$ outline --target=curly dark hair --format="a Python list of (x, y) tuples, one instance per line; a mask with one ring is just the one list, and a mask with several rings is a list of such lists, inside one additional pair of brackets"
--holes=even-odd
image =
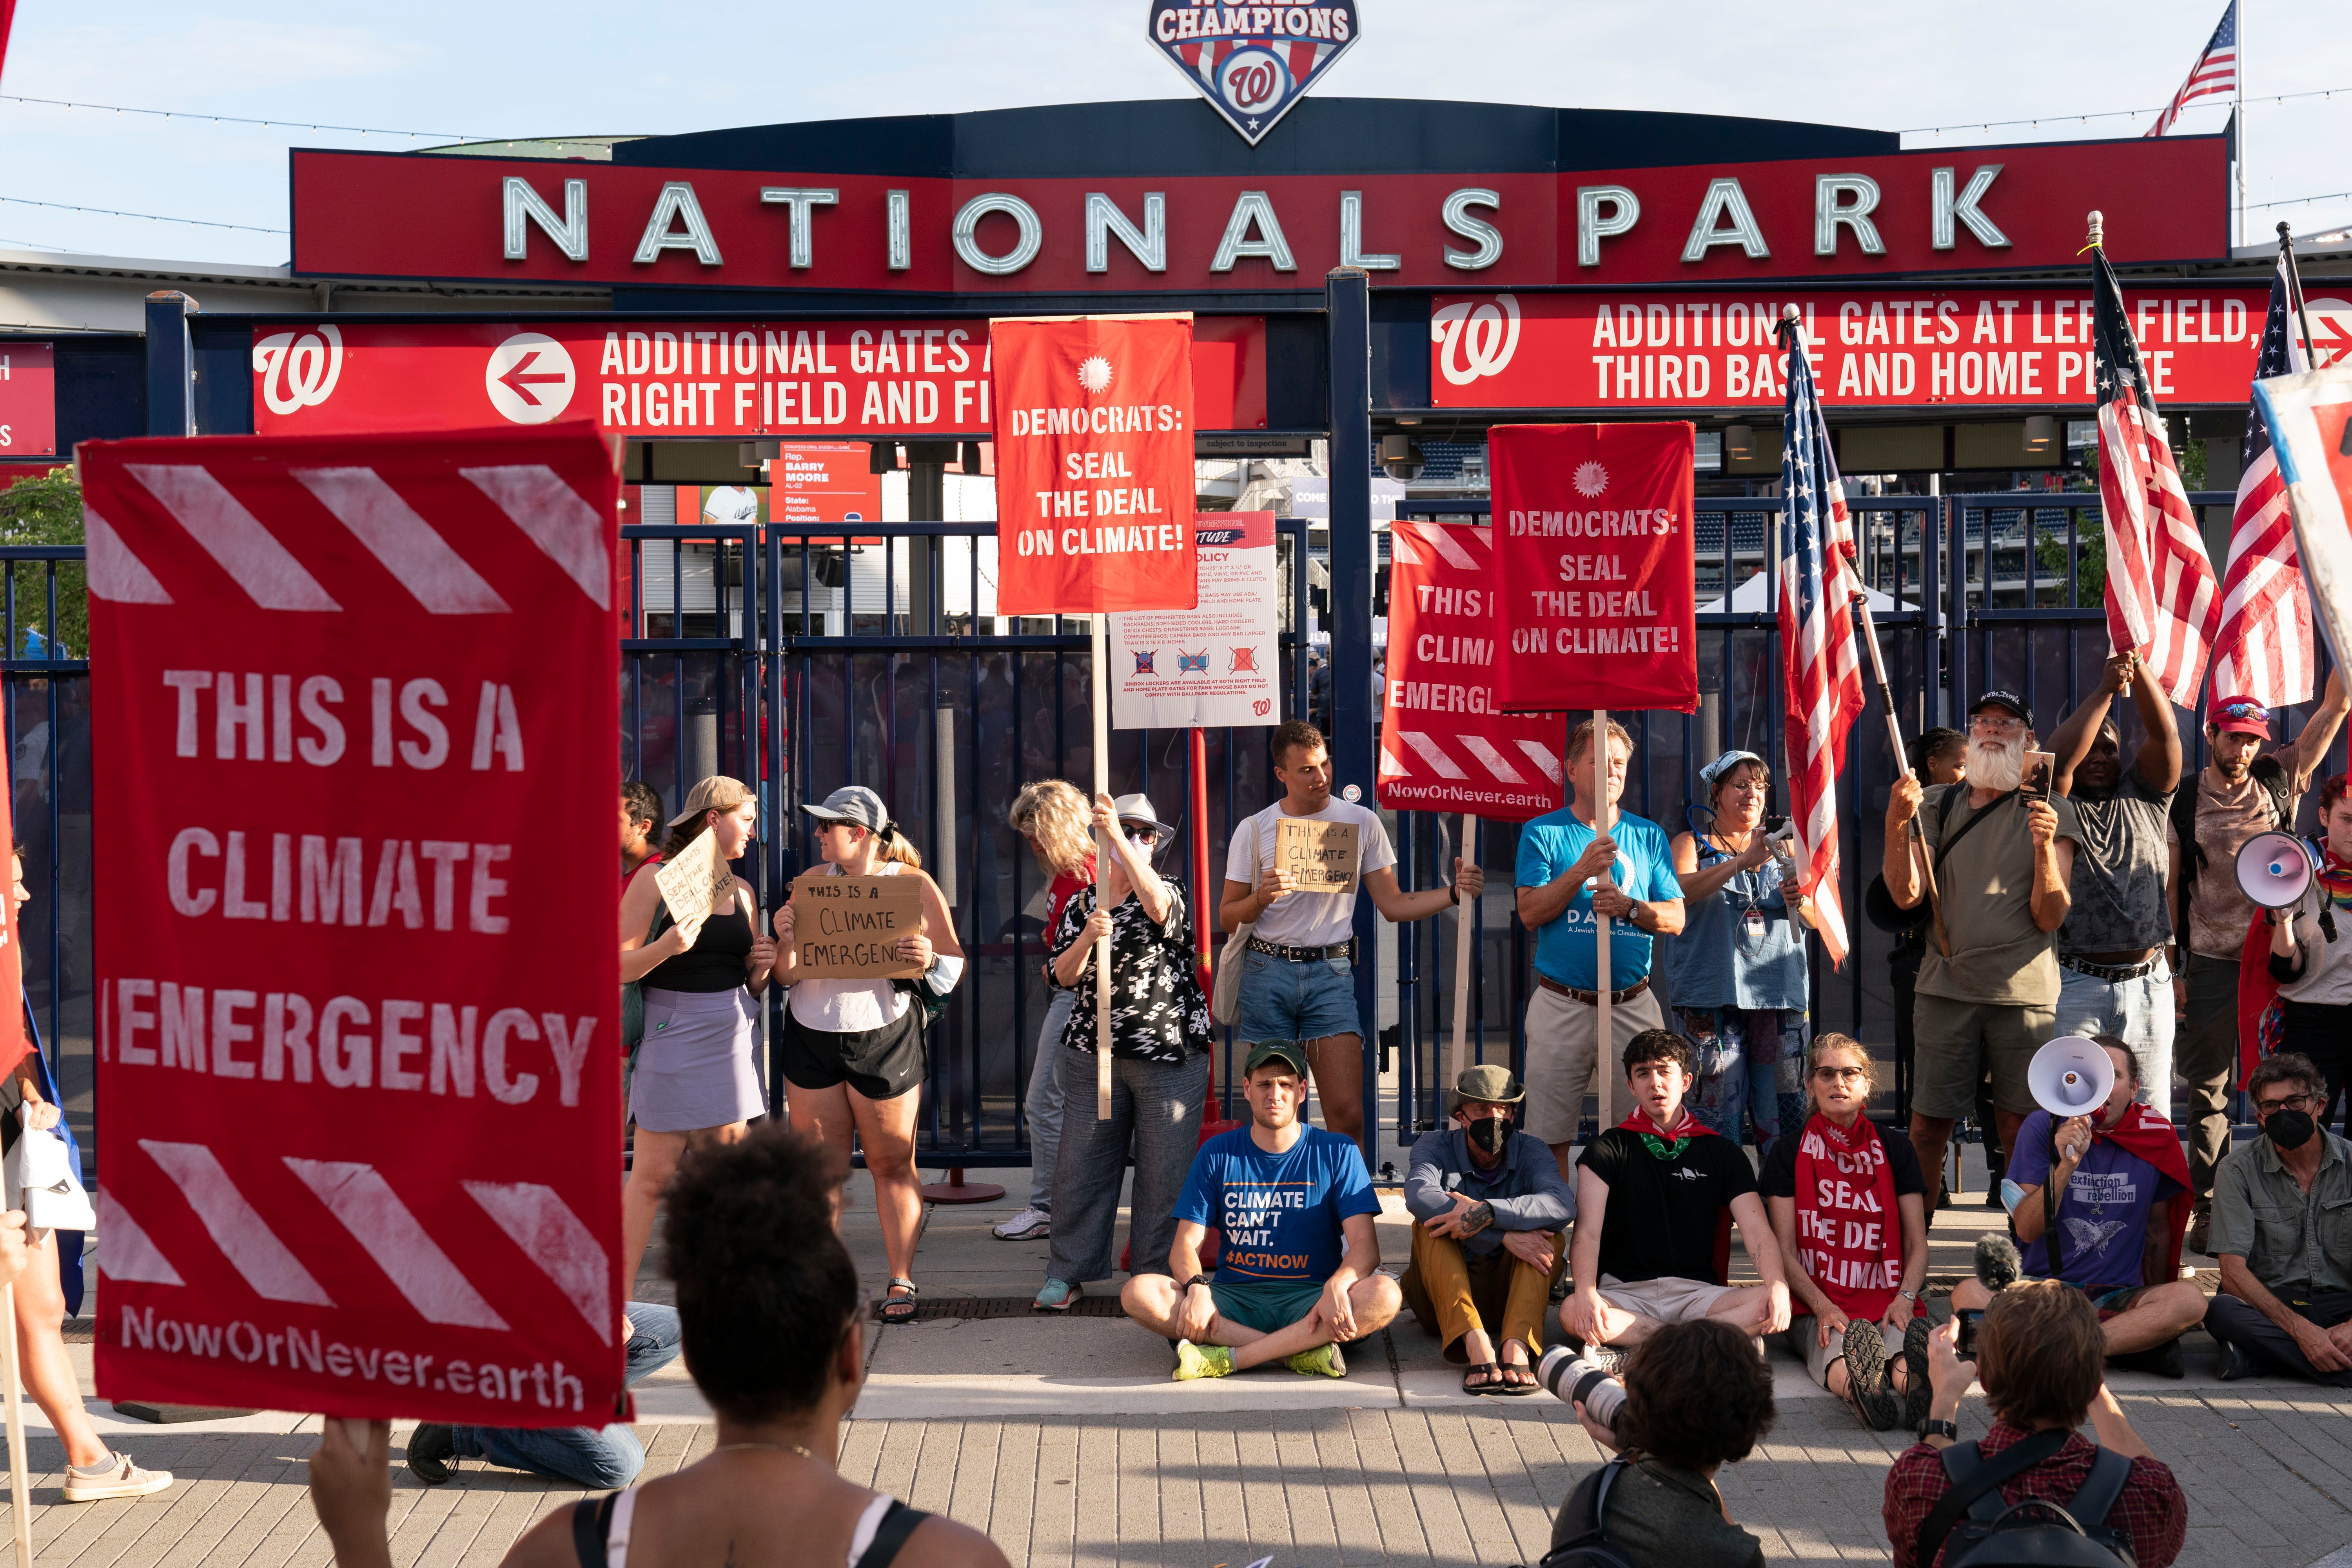
[(1776, 1415), (1771, 1373), (1748, 1336), (1723, 1321), (1703, 1319), (1662, 1326), (1633, 1350), (1622, 1371), (1626, 1394), (1617, 1430), (1625, 1447), (1677, 1466), (1697, 1470), (1744, 1459), (1773, 1426)]
[(1654, 1028), (1639, 1032), (1629, 1040), (1622, 1056), (1623, 1069), (1629, 1076), (1636, 1066), (1646, 1062), (1672, 1060), (1680, 1064), (1686, 1078), (1696, 1076), (1696, 1052), (1690, 1041), (1681, 1034), (1664, 1028)]
[(860, 1305), (857, 1272), (835, 1227), (836, 1199), (847, 1174), (846, 1160), (828, 1144), (771, 1122), (731, 1145), (694, 1152), (665, 1191), (667, 1268), (675, 1284), (685, 1361), (695, 1383), (714, 1409), (741, 1424), (760, 1424), (812, 1408), (825, 1393), (834, 1358)]
[(649, 830), (658, 826), (665, 818), (660, 795), (650, 784), (641, 780), (630, 780), (622, 784), (620, 798), (629, 813), (629, 821), (645, 823)]
[(1294, 750), (1310, 751), (1327, 745), (1326, 737), (1314, 724), (1295, 718), (1285, 721), (1274, 730), (1268, 740), (1269, 757), (1276, 767), (1287, 766), (1287, 755)]

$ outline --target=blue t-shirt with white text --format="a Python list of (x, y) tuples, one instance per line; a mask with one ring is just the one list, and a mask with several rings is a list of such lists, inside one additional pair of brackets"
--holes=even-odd
[[(1620, 852), (1610, 874), (1617, 889), (1640, 900), (1679, 900), (1683, 895), (1674, 869), (1669, 839), (1657, 824), (1621, 811), (1611, 832)], [(1556, 920), (1538, 929), (1534, 961), (1537, 970), (1556, 982), (1582, 990), (1597, 990), (1597, 967), (1591, 883), (1587, 884)], [(1563, 876), (1597, 835), (1566, 807), (1527, 822), (1520, 833), (1515, 877), (1518, 888), (1540, 888)], [(1616, 920), (1611, 929), (1612, 991), (1630, 986), (1651, 973), (1653, 938), (1623, 920)]]
[[(2147, 1162), (2108, 1140), (2095, 1140), (2074, 1172), (2055, 1209), (2062, 1241), (2060, 1279), (2088, 1290), (2109, 1290), (2143, 1285), (2143, 1252), (2154, 1203), (2181, 1194), (2179, 1184)], [(2050, 1173), (2051, 1115), (2036, 1110), (2019, 1127), (2006, 1174), (2021, 1186), (2043, 1186)], [(2028, 1275), (2045, 1279), (2050, 1271), (2046, 1237), (2025, 1247), (2022, 1259)]]
[(1286, 1152), (1274, 1153), (1258, 1147), (1247, 1125), (1211, 1138), (1197, 1152), (1174, 1213), (1178, 1219), (1222, 1228), (1217, 1277), (1230, 1282), (1322, 1282), (1337, 1270), (1341, 1258), (1343, 1221), (1356, 1215), (1381, 1212), (1359, 1146), (1350, 1139), (1310, 1126)]

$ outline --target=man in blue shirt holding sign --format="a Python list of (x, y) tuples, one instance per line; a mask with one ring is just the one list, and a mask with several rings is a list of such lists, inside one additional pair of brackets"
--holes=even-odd
[[(1565, 1181), (1584, 1100), (1600, 1058), (1614, 1063), (1635, 1034), (1664, 1026), (1657, 998), (1649, 986), (1654, 936), (1680, 932), (1685, 915), (1667, 837), (1655, 823), (1618, 811), (1608, 834), (1596, 831), (1602, 786), (1612, 809), (1622, 796), (1632, 750), (1630, 734), (1610, 720), (1605, 771), (1594, 767), (1593, 725), (1589, 719), (1570, 734), (1567, 768), (1573, 796), (1569, 807), (1534, 819), (1521, 830), (1516, 871), (1517, 912), (1538, 936), (1534, 962), (1538, 987), (1527, 1005), (1524, 1131), (1549, 1144)], [(1597, 913), (1611, 917), (1611, 1041), (1604, 1047), (1598, 1037)]]
[[(1360, 1151), (1352, 1139), (1306, 1125), (1300, 1119), (1308, 1087), (1305, 1052), (1289, 1039), (1257, 1044), (1245, 1059), (1243, 1082), (1252, 1123), (1211, 1139), (1199, 1149), (1177, 1205), (1170, 1275), (1140, 1274), (1129, 1279), (1120, 1299), (1130, 1318), (1177, 1342), (1176, 1380), (1224, 1376), (1278, 1358), (1300, 1374), (1347, 1375), (1339, 1345), (1385, 1327), (1401, 1308), (1397, 1283), (1381, 1273), (1373, 1218), (1381, 1210)], [(1199, 1250), (1212, 1220), (1221, 1226), (1222, 1247), (1214, 1277), (1202, 1270)]]

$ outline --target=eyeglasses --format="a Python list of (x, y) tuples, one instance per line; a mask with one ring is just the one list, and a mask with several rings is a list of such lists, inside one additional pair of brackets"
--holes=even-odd
[(2265, 1117), (2283, 1110), (2299, 1110), (2308, 1111), (2317, 1109), (2321, 1096), (2307, 1094), (2296, 1094), (2274, 1100), (2261, 1100), (2256, 1101), (2256, 1110), (2261, 1116)]
[(1991, 715), (1979, 715), (1970, 718), (1970, 729), (1978, 732), (2003, 734), (2013, 733), (2023, 727), (2023, 720), (2013, 717), (2002, 717)]
[(1864, 1081), (1868, 1076), (1864, 1069), (1857, 1068), (1838, 1068), (1826, 1066), (1816, 1069), (1813, 1076), (1817, 1079), (1845, 1082)]

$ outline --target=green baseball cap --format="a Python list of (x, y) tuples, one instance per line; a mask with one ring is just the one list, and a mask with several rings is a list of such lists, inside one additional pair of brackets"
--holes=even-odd
[(1458, 1076), (1454, 1088), (1455, 1108), (1465, 1102), (1480, 1102), (1516, 1105), (1524, 1100), (1523, 1087), (1507, 1068), (1497, 1064), (1481, 1064), (1467, 1068)]
[(1308, 1078), (1308, 1069), (1305, 1051), (1297, 1042), (1286, 1039), (1275, 1039), (1256, 1043), (1245, 1059), (1243, 1073), (1244, 1078), (1268, 1063), (1278, 1061), (1290, 1067), (1296, 1076), (1302, 1079)]

